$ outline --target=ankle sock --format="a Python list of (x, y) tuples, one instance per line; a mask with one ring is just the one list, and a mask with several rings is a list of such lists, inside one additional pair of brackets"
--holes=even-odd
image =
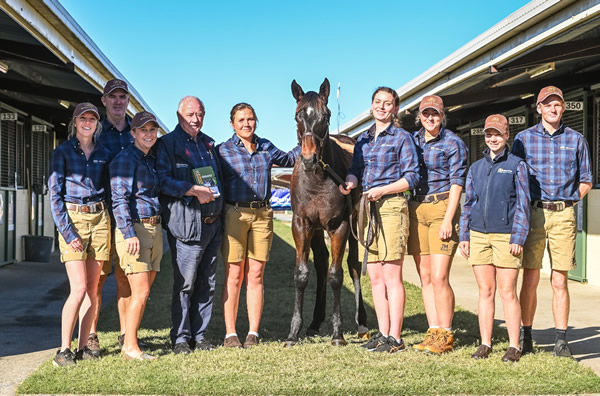
[(249, 331), (248, 334), (249, 335), (254, 335), (258, 338), (259, 338), (259, 334), (258, 333), (253, 331)]
[(226, 334), (225, 338), (229, 338), (235, 336), (237, 336), (237, 333), (229, 333), (231, 334)]
[(533, 339), (532, 338), (532, 326), (522, 326), (524, 339), (529, 340)]
[(566, 340), (566, 335), (567, 329), (561, 330), (563, 329), (555, 329), (555, 342), (559, 340)]

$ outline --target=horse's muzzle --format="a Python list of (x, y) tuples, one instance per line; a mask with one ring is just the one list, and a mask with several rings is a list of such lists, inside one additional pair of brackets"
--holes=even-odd
[(314, 153), (311, 157), (307, 158), (301, 155), (301, 159), (304, 166), (305, 170), (310, 171), (312, 171), (316, 165), (317, 163), (317, 157)]

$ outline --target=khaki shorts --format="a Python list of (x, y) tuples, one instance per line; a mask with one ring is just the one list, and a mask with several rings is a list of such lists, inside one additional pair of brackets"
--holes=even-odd
[(222, 255), (225, 262), (234, 263), (240, 262), (248, 258), (264, 262), (268, 261), (273, 238), (273, 210), (269, 207), (265, 207), (257, 209), (246, 208), (227, 204), (225, 206), (224, 236), (222, 246)]
[(111, 238), (110, 231), (110, 218), (107, 209), (94, 213), (82, 213), (75, 211), (68, 210), (67, 212), (74, 230), (77, 235), (81, 238), (84, 249), (80, 252), (73, 251), (59, 232), (59, 247), (61, 254), (61, 262), (76, 261), (90, 259), (101, 261), (109, 259)]
[(505, 233), (483, 233), (471, 230), (470, 233), (470, 256), (468, 260), (469, 264), (473, 266), (480, 265), (494, 265), (495, 267), (521, 269), (522, 258), (522, 254), (518, 256), (513, 256), (510, 252), (510, 242), (511, 234)]
[(154, 225), (143, 223), (133, 223), (134, 229), (140, 243), (140, 251), (138, 255), (131, 255), (127, 253), (126, 245), (126, 241), (121, 231), (117, 228), (115, 232), (116, 242), (116, 249), (119, 257), (120, 268), (127, 274), (138, 273), (152, 271), (160, 272), (160, 264), (162, 257), (163, 250), (162, 233), (162, 228), (160, 224)]
[(452, 234), (450, 238), (445, 240), (440, 240), (439, 235), (439, 230), (444, 218), (448, 206), (449, 198), (435, 203), (422, 203), (412, 200), (409, 203), (410, 225), (410, 235), (408, 241), (408, 254), (413, 255), (424, 255), (437, 254), (453, 256), (456, 252), (459, 240), (458, 231), (459, 231), (460, 205), (458, 206), (452, 221)]
[(119, 258), (116, 249), (115, 231), (115, 227), (114, 223), (111, 223), (111, 238), (110, 255), (110, 259), (104, 261), (101, 270), (101, 275), (109, 275), (112, 271), (113, 263), (119, 263)]
[[(381, 218), (382, 229), (379, 230), (378, 236), (370, 247), (368, 253), (368, 262), (394, 261), (403, 259), (406, 248), (406, 242), (408, 238), (409, 226), (408, 205), (405, 196), (391, 195), (382, 198), (376, 202), (378, 212)], [(360, 243), (359, 246), (359, 259), (363, 259), (365, 249)], [(363, 222), (365, 236), (368, 222), (365, 218)]]
[(575, 254), (576, 228), (575, 211), (575, 207), (570, 207), (558, 212), (536, 207), (532, 207), (530, 213), (530, 230), (524, 247), (523, 264), (523, 268), (530, 269), (540, 269), (542, 266), (542, 261), (546, 244), (546, 240), (548, 241), (547, 248), (552, 269), (563, 271), (567, 271), (576, 268)]

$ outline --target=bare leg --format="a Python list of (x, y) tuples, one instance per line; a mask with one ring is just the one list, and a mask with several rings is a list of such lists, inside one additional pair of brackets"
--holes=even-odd
[(449, 281), (449, 274), (452, 262), (453, 256), (435, 254), (431, 256), (431, 275), (437, 318), (439, 321), (439, 325), (444, 328), (450, 328), (452, 325), (452, 321), (454, 313), (455, 301), (455, 297)]
[(522, 320), (522, 326), (532, 326), (536, 310), (537, 302), (537, 289), (540, 277), (540, 269), (524, 269), (523, 274), (522, 285), (520, 295), (520, 301)]
[(498, 287), (503, 305), (504, 315), (509, 338), (510, 345), (520, 348), (519, 342), (520, 328), (521, 308), (518, 301), (516, 291), (517, 282), (519, 270), (510, 268), (497, 268)]
[(126, 317), (128, 309), (128, 304), (131, 297), (131, 289), (127, 277), (122, 269), (118, 263), (114, 267), (114, 272), (117, 285), (117, 306), (119, 314), (120, 330), (122, 335), (125, 333)]
[(405, 302), (405, 291), (403, 283), (402, 271), (403, 259), (395, 260), (396, 261), (383, 262), (383, 272), (387, 298), (388, 306), (390, 328), (389, 331), (389, 335), (397, 339), (401, 339), (402, 328), (404, 316)]
[(376, 313), (379, 331), (385, 335), (389, 335), (390, 328), (389, 305), (384, 276), (385, 278), (382, 262), (369, 262), (367, 265), (367, 269), (371, 284), (374, 306)]
[(428, 327), (440, 326), (438, 315), (436, 309), (431, 276), (431, 260), (430, 255), (415, 255), (413, 257), (416, 264), (417, 271), (419, 274), (421, 282), (421, 291), (426, 315), (428, 323)]
[(90, 330), (97, 304), (97, 290), (98, 282), (102, 265), (102, 261), (98, 261), (93, 259), (89, 259), (85, 261), (86, 275), (86, 292), (79, 309), (79, 326), (78, 347), (80, 351), (86, 346)]
[(492, 338), (493, 322), (495, 311), (495, 304), (494, 304), (496, 288), (496, 268), (492, 265), (474, 265), (473, 269), (478, 286), (479, 291), (478, 310), (478, 317), (481, 343), (490, 346), (492, 345)]
[(567, 329), (568, 325), (568, 320), (570, 308), (570, 297), (568, 287), (568, 271), (552, 270), (551, 277), (551, 283), (553, 291), (552, 305), (555, 325), (555, 328), (563, 330)]
[(244, 273), (246, 265), (246, 260), (238, 262), (231, 262), (225, 263), (225, 284), (223, 288), (222, 297), (225, 324), (226, 326), (226, 334), (236, 333), (236, 323), (238, 312), (240, 291), (244, 277)]
[(124, 342), (123, 351), (133, 356), (142, 353), (138, 344), (137, 332), (143, 313), (150, 290), (151, 282), (151, 272), (146, 272), (136, 273), (127, 275), (132, 293), (131, 298), (127, 306), (127, 310)]
[(64, 262), (70, 286), (70, 292), (63, 307), (61, 319), (61, 351), (71, 347), (72, 336), (78, 316), (79, 309), (85, 297), (87, 288), (85, 261), (81, 260)]
[(265, 267), (265, 262), (256, 260), (248, 257), (246, 268), (245, 266), (246, 289), (246, 293), (249, 327), (249, 331), (258, 332), (262, 314), (264, 302), (264, 289), (263, 278)]
[(93, 318), (90, 329), (90, 333), (97, 333), (97, 326), (101, 309), (103, 288), (104, 285), (108, 276), (109, 275), (102, 275), (101, 273), (98, 283), (96, 297), (97, 295), (97, 303), (94, 312)]

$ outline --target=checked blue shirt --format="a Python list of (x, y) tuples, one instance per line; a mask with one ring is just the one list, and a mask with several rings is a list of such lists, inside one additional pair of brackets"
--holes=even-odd
[(524, 159), (529, 167), (529, 183), (531, 200), (558, 201), (576, 201), (580, 199), (578, 190), (580, 182), (592, 182), (592, 175), (590, 167), (590, 157), (587, 143), (583, 135), (563, 125), (552, 135), (548, 133), (540, 121), (540, 123), (517, 134), (513, 144), (512, 153)]
[(109, 151), (111, 160), (121, 151), (130, 146), (133, 142), (133, 138), (130, 132), (130, 119), (126, 117), (126, 127), (121, 131), (117, 130), (106, 118), (102, 120), (102, 131), (96, 140), (99, 142)]
[(155, 168), (156, 159), (151, 150), (147, 155), (133, 145), (119, 152), (110, 164), (110, 180), (112, 195), (113, 214), (118, 228), (126, 239), (136, 236), (132, 220), (155, 216), (160, 214), (160, 206), (158, 196), (160, 191), (158, 174)]
[(273, 164), (283, 167), (293, 167), (301, 151), (301, 147), (297, 146), (288, 153), (280, 150), (268, 140), (254, 135), (253, 141), (256, 145), (256, 151), (250, 154), (239, 137), (235, 133), (230, 139), (217, 146), (217, 151), (219, 155), (222, 169), (224, 197), (226, 201), (239, 202), (264, 201), (271, 197), (271, 169)]
[(360, 135), (355, 146), (351, 167), (348, 172), (356, 177), (362, 185), (364, 193), (371, 188), (390, 184), (405, 177), (409, 185), (409, 189), (413, 189), (417, 184), (419, 179), (418, 154), (412, 137), (409, 132), (391, 125), (385, 130), (380, 132), (378, 138), (375, 140), (375, 125), (372, 125), (369, 129)]
[(425, 140), (425, 129), (423, 128), (413, 134), (417, 148), (419, 159), (419, 167), (420, 175), (419, 182), (415, 189), (415, 194), (420, 195), (434, 194), (449, 191), (451, 185), (459, 185), (464, 187), (467, 170), (467, 160), (468, 150), (462, 139), (448, 129), (442, 128), (439, 133), (435, 138), (428, 141)]
[(50, 199), (50, 207), (53, 218), (58, 230), (68, 244), (79, 236), (70, 222), (65, 203), (86, 204), (96, 203), (105, 200), (105, 188), (107, 184), (109, 153), (101, 144), (97, 143), (88, 160), (81, 148), (77, 138), (73, 137), (56, 148), (52, 154), (48, 184)]

